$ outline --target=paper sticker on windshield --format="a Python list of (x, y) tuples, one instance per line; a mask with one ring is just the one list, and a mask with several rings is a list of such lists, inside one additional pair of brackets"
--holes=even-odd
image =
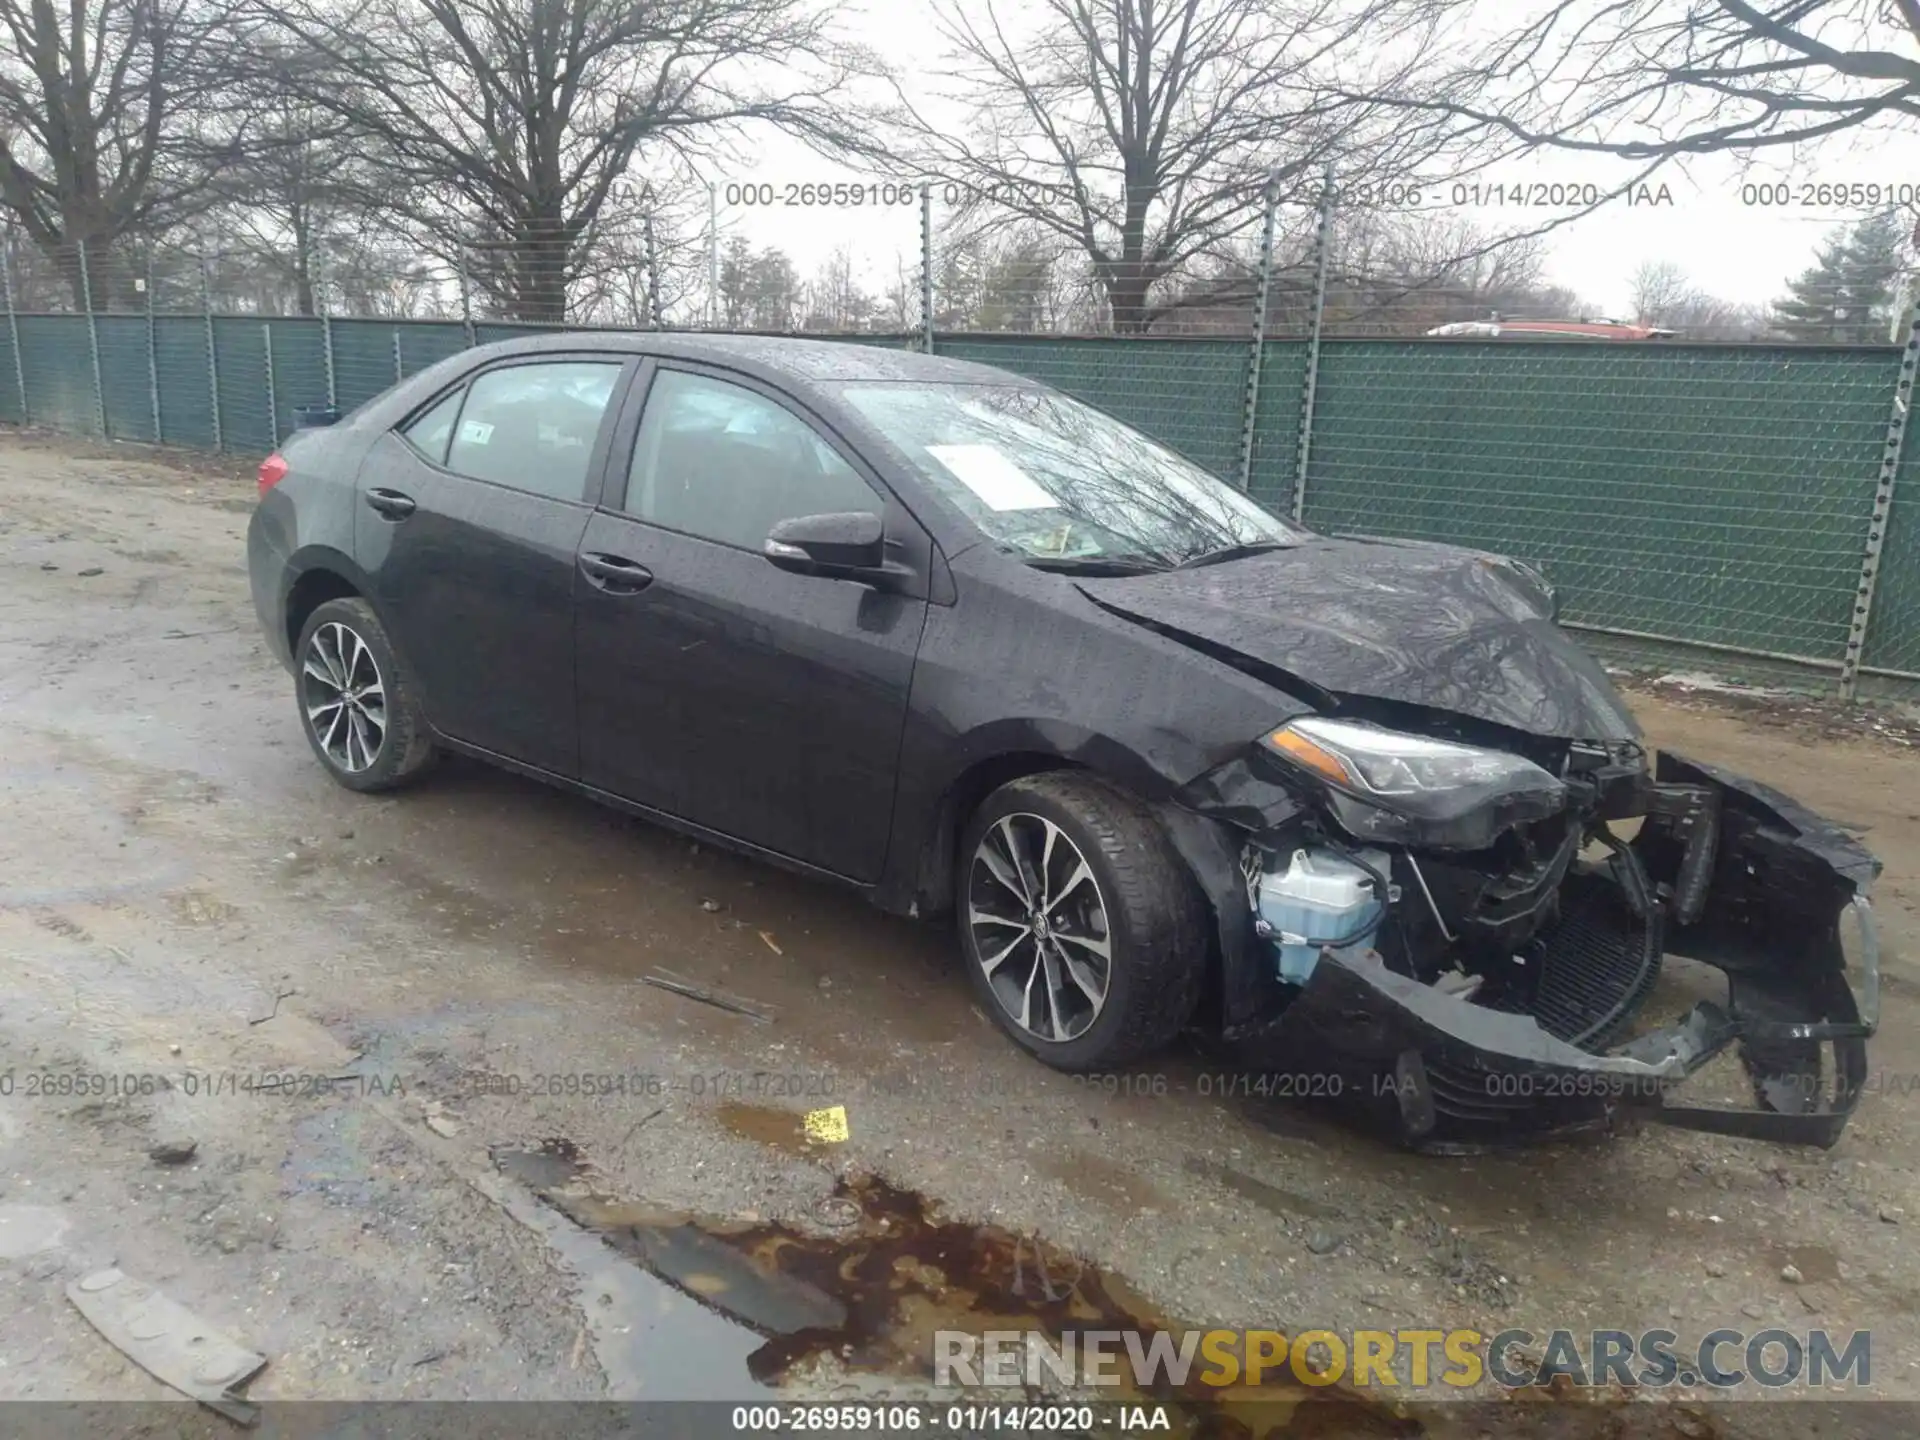
[(1058, 501), (995, 447), (983, 444), (928, 445), (928, 452), (994, 511), (1008, 511), (1058, 508)]
[(460, 439), (464, 442), (477, 445), (487, 445), (495, 427), (489, 423), (468, 420), (461, 423), (460, 430)]

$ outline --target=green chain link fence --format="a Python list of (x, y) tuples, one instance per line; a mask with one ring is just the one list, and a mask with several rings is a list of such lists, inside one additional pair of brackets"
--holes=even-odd
[(1894, 351), (1750, 347), (1389, 343), (1329, 341), (1324, 344), (1305, 519), (1324, 531), (1391, 534), (1480, 546), (1535, 561), (1563, 592), (1565, 618), (1575, 623), (1793, 658), (1837, 662), (1846, 641), (1898, 358)]
[[(1593, 632), (1611, 654), (1696, 646), (1702, 668), (1788, 677), (1820, 688), (1841, 678), (1902, 352), (1898, 348), (1324, 339), (1320, 350), (1302, 517), (1318, 530), (1447, 541), (1516, 555), (1539, 565), (1562, 592), (1564, 619)], [(0, 319), (0, 419), (75, 433), (264, 454), (293, 428), (295, 407), (329, 402), (348, 410), (468, 345), (539, 332), (539, 327), (483, 321), (289, 317), (10, 313)], [(1249, 436), (1246, 339), (939, 335), (935, 351), (1029, 375), (1103, 407), (1235, 482), (1249, 445), (1248, 489), (1282, 514), (1295, 505), (1308, 345), (1293, 338), (1264, 344)], [(1920, 674), (1920, 452), (1908, 446), (1899, 469), (1860, 671), (1903, 684)], [(846, 336), (865, 343), (912, 344), (907, 336)]]

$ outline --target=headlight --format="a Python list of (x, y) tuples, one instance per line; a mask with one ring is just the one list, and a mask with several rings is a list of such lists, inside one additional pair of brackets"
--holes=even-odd
[(1359, 838), (1456, 848), (1480, 848), (1511, 823), (1557, 813), (1567, 802), (1563, 783), (1533, 762), (1509, 753), (1394, 731), (1359, 722), (1303, 716), (1263, 736), (1263, 746), (1325, 782), (1340, 824)]

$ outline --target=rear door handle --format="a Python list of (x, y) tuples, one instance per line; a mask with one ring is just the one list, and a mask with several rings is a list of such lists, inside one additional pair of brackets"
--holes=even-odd
[(413, 498), (401, 492), (390, 489), (377, 487), (367, 490), (365, 497), (367, 505), (387, 519), (402, 520), (413, 514), (417, 507)]
[(613, 594), (636, 594), (652, 582), (653, 574), (646, 567), (620, 556), (584, 551), (579, 557), (579, 566), (588, 579), (599, 588)]

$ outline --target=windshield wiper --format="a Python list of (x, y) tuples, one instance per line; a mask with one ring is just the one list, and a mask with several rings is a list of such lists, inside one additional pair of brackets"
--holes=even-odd
[(1293, 548), (1295, 542), (1276, 540), (1262, 540), (1233, 544), (1198, 553), (1181, 561), (1171, 568), (1182, 570), (1227, 562), (1279, 550)]
[(1028, 555), (1021, 558), (1031, 567), (1057, 573), (1097, 576), (1104, 575), (1137, 575), (1159, 573), (1171, 568), (1164, 562), (1145, 555), (1075, 556), (1044, 556)]

